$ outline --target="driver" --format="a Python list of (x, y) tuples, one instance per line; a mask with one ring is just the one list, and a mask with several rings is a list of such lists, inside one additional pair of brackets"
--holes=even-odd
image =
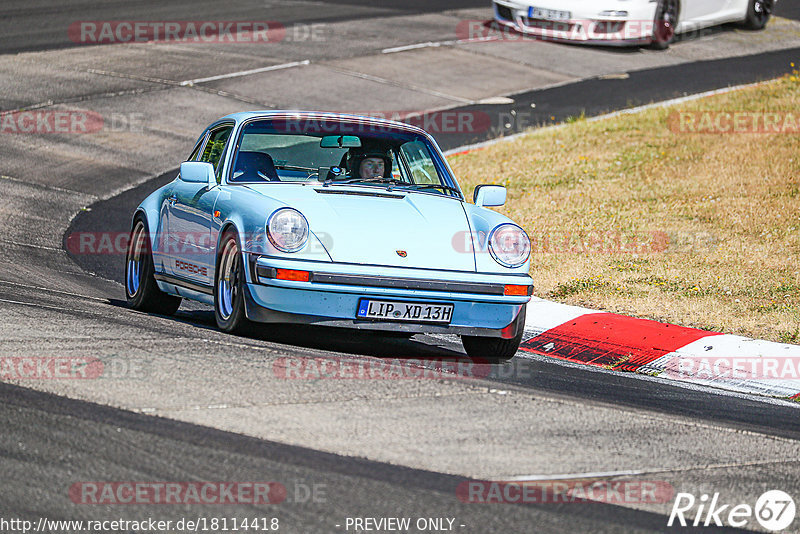
[(377, 148), (362, 147), (357, 149), (351, 149), (347, 156), (347, 168), (352, 178), (372, 179), (379, 178), (391, 178), (392, 164), (391, 158), (387, 151), (381, 150)]

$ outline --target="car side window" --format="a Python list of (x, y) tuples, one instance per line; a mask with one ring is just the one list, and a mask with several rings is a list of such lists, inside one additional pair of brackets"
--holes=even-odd
[(416, 141), (404, 143), (401, 147), (401, 151), (409, 167), (412, 177), (414, 183), (429, 184), (427, 183), (440, 184), (440, 179), (427, 148), (423, 143)]
[(195, 146), (192, 151), (190, 155), (185, 161), (197, 161), (199, 156), (200, 151), (203, 146), (203, 142), (205, 138), (205, 133), (199, 141)]
[(225, 147), (233, 128), (232, 126), (226, 126), (212, 131), (204, 148), (203, 153), (199, 161), (211, 163), (219, 174), (218, 165), (224, 153)]
[(390, 151), (392, 169), (391, 171), (392, 175), (392, 179), (400, 181), (410, 181), (405, 179), (401, 171), (400, 164), (399, 164), (397, 155), (394, 149)]

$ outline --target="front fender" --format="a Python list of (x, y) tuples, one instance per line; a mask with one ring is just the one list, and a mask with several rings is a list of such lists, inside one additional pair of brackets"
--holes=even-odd
[(163, 272), (163, 254), (161, 249), (163, 242), (160, 238), (165, 230), (166, 221), (161, 208), (174, 187), (174, 181), (159, 188), (146, 197), (139, 205), (134, 212), (131, 221), (131, 229), (137, 216), (143, 217), (147, 224), (150, 239), (152, 256), (156, 271)]
[(270, 215), (277, 209), (290, 206), (276, 199), (243, 189), (232, 191), (223, 189), (218, 196), (214, 209), (211, 231), (211, 241), (217, 243), (216, 252), (220, 250), (219, 243), (223, 229), (233, 227), (237, 233), (242, 250), (247, 254), (272, 256), (290, 259), (320, 261), (328, 262), (332, 261), (324, 243), (310, 227), (308, 241), (302, 249), (293, 253), (283, 252), (273, 247), (267, 236), (266, 224)]
[(162, 230), (163, 222), (161, 219), (161, 207), (164, 201), (169, 195), (175, 182), (171, 182), (154, 191), (143, 200), (136, 209), (131, 220), (131, 228), (137, 215), (142, 214), (145, 218), (152, 235), (156, 234)]
[(492, 256), (488, 249), (488, 238), (492, 230), (499, 225), (506, 223), (517, 224), (507, 217), (490, 209), (477, 206), (467, 203), (463, 203), (464, 208), (472, 231), (471, 236), (477, 272), (513, 274), (528, 274), (530, 266), (530, 258), (519, 268), (508, 268), (497, 263)]

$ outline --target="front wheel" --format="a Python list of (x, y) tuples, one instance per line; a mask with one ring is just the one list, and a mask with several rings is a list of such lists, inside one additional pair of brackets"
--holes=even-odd
[(154, 277), (154, 269), (151, 243), (147, 226), (142, 216), (137, 216), (131, 233), (126, 255), (125, 270), (125, 286), (128, 305), (137, 310), (172, 316), (178, 309), (182, 298), (163, 293), (159, 288)]
[(524, 331), (526, 308), (524, 305), (520, 311), (516, 320), (517, 333), (514, 338), (507, 339), (492, 337), (471, 336), (461, 335), (462, 344), (467, 354), (471, 358), (488, 360), (492, 363), (501, 363), (512, 359), (516, 353), (521, 343)]
[(244, 294), (245, 276), (241, 251), (236, 233), (231, 230), (227, 230), (220, 241), (220, 252), (218, 256), (215, 276), (214, 293), (214, 306), (216, 323), (221, 330), (231, 333), (242, 333), (248, 328), (249, 322), (245, 315), (244, 300)]
[(746, 17), (744, 23), (745, 27), (751, 30), (760, 30), (765, 27), (771, 15), (774, 4), (774, 0), (750, 0), (749, 3)]
[(652, 48), (658, 50), (666, 50), (675, 39), (675, 31), (678, 23), (679, 9), (679, 4), (678, 0), (660, 0), (656, 12), (653, 28), (653, 34), (651, 44)]

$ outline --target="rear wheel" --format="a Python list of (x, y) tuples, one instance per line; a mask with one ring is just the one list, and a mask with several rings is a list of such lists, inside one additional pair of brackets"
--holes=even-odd
[(744, 23), (745, 27), (752, 30), (760, 30), (765, 27), (771, 15), (774, 4), (774, 0), (750, 0), (749, 3), (746, 17)]
[(154, 268), (152, 256), (152, 249), (148, 230), (145, 220), (141, 217), (137, 217), (132, 230), (127, 250), (125, 266), (125, 280), (126, 296), (129, 306), (137, 310), (172, 316), (178, 309), (182, 298), (163, 293), (159, 288), (154, 277)]
[(656, 12), (653, 28), (653, 34), (651, 44), (652, 49), (663, 50), (667, 49), (674, 40), (675, 36), (675, 30), (678, 24), (679, 8), (679, 4), (678, 0), (660, 0)]
[(250, 324), (245, 314), (244, 303), (244, 291), (245, 277), (241, 250), (236, 233), (231, 230), (226, 230), (220, 242), (220, 252), (218, 256), (215, 276), (214, 293), (214, 306), (216, 323), (221, 330), (231, 333), (243, 333)]
[(526, 309), (524, 305), (518, 315), (516, 322), (517, 333), (515, 337), (507, 339), (492, 337), (470, 336), (461, 336), (462, 344), (468, 356), (471, 358), (488, 360), (493, 363), (501, 363), (512, 359), (516, 353), (520, 345), (524, 331)]

